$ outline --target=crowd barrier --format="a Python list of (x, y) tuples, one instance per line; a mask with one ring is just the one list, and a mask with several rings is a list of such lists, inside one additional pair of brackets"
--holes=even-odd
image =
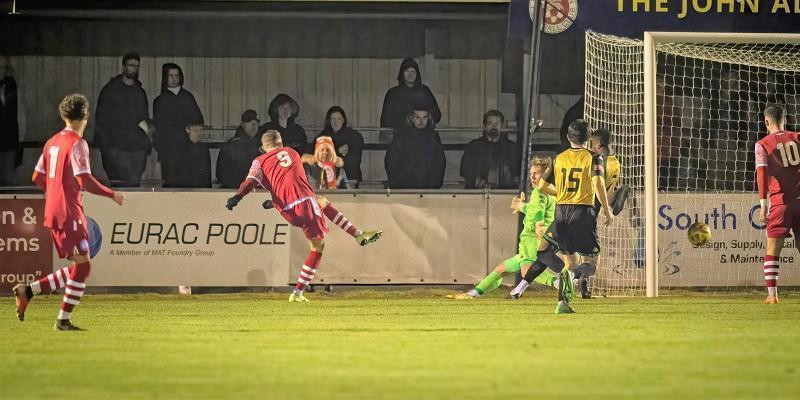
[[(122, 208), (106, 198), (89, 195), (84, 197), (86, 213), (99, 223), (103, 232), (102, 250), (94, 257), (90, 286), (284, 286), (293, 282), (309, 250), (301, 230), (290, 226), (273, 210), (264, 210), (260, 204), (268, 195), (259, 192), (246, 197), (232, 213), (223, 207), (231, 191), (128, 191)], [(516, 253), (517, 216), (511, 213), (510, 200), (515, 191), (378, 191), (356, 190), (324, 193), (358, 228), (384, 230), (382, 240), (362, 248), (348, 235), (330, 222), (324, 256), (315, 281), (320, 284), (470, 284), (476, 282), (496, 265)], [(661, 259), (661, 285), (670, 287), (753, 286), (762, 285), (763, 227), (756, 222), (757, 210), (754, 196), (723, 194), (713, 196), (661, 195), (658, 218)], [(40, 193), (0, 194), (0, 291), (15, 283), (40, 277), (65, 264), (54, 253), (48, 231), (41, 226), (44, 202)], [(617, 257), (623, 249), (634, 257), (626, 261), (643, 269), (643, 240), (625, 229), (637, 220), (628, 209), (613, 222), (625, 234), (601, 244), (607, 257)], [(697, 218), (708, 221), (715, 236), (712, 244), (694, 249), (686, 239), (686, 229)], [(781, 285), (800, 286), (800, 273), (791, 265), (797, 265), (797, 251), (788, 239), (781, 276)], [(700, 200), (709, 210), (696, 208)]]

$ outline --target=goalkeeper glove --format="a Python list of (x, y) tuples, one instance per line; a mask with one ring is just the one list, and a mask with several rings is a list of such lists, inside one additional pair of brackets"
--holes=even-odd
[(268, 199), (262, 203), (262, 207), (267, 210), (270, 209), (274, 208), (272, 200)]
[(238, 195), (234, 195), (227, 200), (226, 208), (232, 211), (235, 206), (237, 206), (240, 201), (241, 201), (242, 197)]

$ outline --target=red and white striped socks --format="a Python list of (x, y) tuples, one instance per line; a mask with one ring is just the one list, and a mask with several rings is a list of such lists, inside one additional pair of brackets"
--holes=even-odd
[(322, 256), (323, 254), (312, 250), (310, 253), (301, 269), (300, 273), (298, 277), (298, 282), (295, 287), (294, 292), (298, 295), (302, 295), (307, 286), (310, 284), (314, 277)]
[(79, 304), (84, 292), (85, 286), (85, 282), (89, 275), (91, 269), (90, 262), (78, 264), (73, 264), (69, 267), (64, 267), (30, 284), (31, 291), (34, 295), (51, 293), (56, 290), (66, 287), (58, 318), (60, 320), (69, 320), (74, 307)]
[(74, 307), (79, 304), (84, 292), (86, 285), (84, 283), (88, 277), (91, 270), (91, 266), (89, 262), (84, 262), (86, 263), (77, 264), (71, 269), (71, 273), (66, 285), (65, 293), (62, 300), (61, 309), (58, 316), (58, 320), (69, 320)]
[(779, 274), (779, 265), (778, 256), (766, 255), (763, 268), (764, 274), (765, 284), (768, 290), (768, 295), (773, 297), (777, 297), (777, 282)]
[(324, 215), (335, 224), (352, 236), (355, 237), (361, 235), (362, 231), (358, 229), (339, 211), (335, 208), (329, 203), (323, 210)]
[(70, 267), (64, 267), (38, 280), (31, 283), (30, 287), (34, 295), (43, 294), (47, 294), (64, 287), (67, 283), (71, 268), (75, 268), (73, 263)]

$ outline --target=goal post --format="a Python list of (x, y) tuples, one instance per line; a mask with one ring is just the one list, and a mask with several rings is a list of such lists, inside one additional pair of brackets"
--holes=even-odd
[[(586, 32), (586, 107), (584, 116), (593, 128), (608, 128), (614, 136), (612, 148), (616, 148), (623, 164), (622, 183), (633, 187), (629, 208), (611, 228), (599, 227), (603, 252), (592, 287), (600, 295), (635, 295), (658, 296), (659, 287), (745, 287), (757, 285), (760, 280), (760, 270), (754, 261), (764, 249), (732, 253), (730, 247), (762, 241), (763, 229), (753, 222), (750, 202), (755, 200), (752, 154), (754, 145), (763, 129), (760, 113), (768, 102), (784, 103), (797, 129), (800, 110), (800, 34), (673, 32), (645, 32), (642, 40)], [(714, 221), (713, 235), (718, 242), (710, 249), (691, 249), (683, 235), (689, 221)], [(677, 217), (661, 214), (665, 207), (682, 208)], [(665, 230), (658, 222), (683, 230)]]

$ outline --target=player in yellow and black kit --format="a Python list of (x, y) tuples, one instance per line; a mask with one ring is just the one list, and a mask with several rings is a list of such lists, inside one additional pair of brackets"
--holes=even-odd
[[(604, 158), (605, 184), (611, 209), (614, 216), (620, 213), (631, 191), (631, 187), (627, 185), (619, 186), (621, 178), (621, 164), (617, 157), (611, 153), (611, 133), (606, 129), (601, 128), (591, 132), (589, 146), (590, 150)], [(539, 251), (539, 258), (532, 268), (528, 270), (519, 283), (510, 293), (512, 298), (518, 299), (527, 288), (534, 280), (545, 285), (559, 287), (560, 282), (553, 273), (557, 275), (563, 264), (553, 252), (555, 246), (545, 241)], [(587, 279), (596, 273), (596, 261), (592, 263), (582, 259), (580, 264), (575, 268), (574, 285), (579, 287), (582, 298), (587, 299), (591, 298)], [(595, 194), (594, 203), (595, 215), (600, 212), (601, 206)], [(557, 242), (555, 231), (549, 230), (548, 235), (552, 243)], [(547, 267), (555, 272), (543, 273)], [(540, 268), (536, 268), (538, 264), (543, 264)]]
[[(605, 186), (613, 216), (619, 215), (631, 191), (630, 186), (626, 185), (619, 187), (621, 176), (621, 164), (616, 155), (611, 154), (611, 133), (606, 129), (601, 128), (593, 131), (590, 136), (589, 147), (591, 151), (603, 157), (604, 162), (605, 180)], [(587, 299), (591, 299), (591, 292), (589, 291), (587, 279), (595, 274), (596, 270), (596, 263), (587, 262), (583, 261), (575, 270), (575, 285), (579, 287), (582, 298)], [(594, 198), (594, 210), (596, 214), (600, 212), (601, 205), (597, 197)]]
[[(609, 225), (614, 218), (609, 207), (605, 179), (605, 162), (602, 156), (584, 148), (589, 139), (589, 128), (586, 122), (579, 119), (570, 124), (567, 134), (571, 147), (556, 156), (553, 168), (555, 182), (556, 208), (555, 219), (544, 238), (556, 245), (559, 251), (563, 254), (566, 267), (562, 273), (561, 289), (571, 283), (571, 277), (564, 274), (574, 272), (577, 267), (578, 255), (582, 256), (583, 264), (588, 264), (590, 268), (594, 267), (600, 249), (597, 237), (597, 216), (593, 206), (596, 195), (605, 216), (605, 224)], [(574, 312), (563, 295), (564, 290), (559, 290), (559, 301), (555, 313), (570, 313)], [(546, 191), (554, 189), (542, 179), (539, 186)]]

